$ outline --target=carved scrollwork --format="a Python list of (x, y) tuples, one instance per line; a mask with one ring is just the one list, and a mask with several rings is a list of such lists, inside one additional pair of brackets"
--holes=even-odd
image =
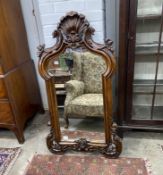
[(58, 143), (54, 141), (53, 142), (51, 149), (54, 150), (52, 151), (56, 153), (57, 152), (62, 152), (63, 150), (62, 146)]
[(87, 149), (89, 145), (88, 146), (89, 140), (88, 142), (86, 138), (80, 138), (80, 139), (73, 142), (77, 143), (77, 146), (76, 144), (77, 149), (83, 151)]
[[(92, 36), (96, 30), (92, 27), (91, 27), (85, 16), (76, 12), (72, 11), (61, 18), (56, 30), (52, 34), (55, 39), (56, 39), (56, 43), (51, 47), (45, 49), (45, 45), (41, 45), (38, 47), (39, 65), (39, 71), (41, 76), (45, 79), (46, 83), (48, 98), (49, 105), (49, 109), (51, 109), (51, 118), (53, 122), (52, 128), (47, 138), (47, 143), (49, 150), (53, 153), (57, 153), (64, 152), (68, 150), (81, 151), (97, 151), (103, 154), (107, 157), (111, 158), (115, 158), (119, 156), (122, 150), (122, 144), (120, 138), (116, 135), (117, 124), (112, 124), (111, 115), (112, 103), (109, 102), (112, 101), (111, 96), (105, 95), (106, 94), (111, 93), (111, 83), (110, 79), (115, 69), (115, 61), (113, 51), (113, 43), (110, 39), (106, 40), (104, 44), (100, 44), (93, 41)], [(66, 51), (70, 48), (77, 48), (80, 47), (79, 49), (87, 50), (101, 56), (105, 59), (107, 66), (106, 72), (103, 76), (103, 89), (104, 95), (105, 116), (104, 114), (105, 122), (105, 143), (102, 144), (101, 142), (97, 143), (90, 141), (85, 138), (81, 138), (77, 140), (71, 141), (61, 141), (61, 135), (60, 126), (58, 122), (59, 116), (58, 118), (57, 108), (53, 88), (54, 86), (51, 75), (48, 74), (47, 67), (50, 61), (57, 59), (59, 55)], [(106, 98), (110, 98), (109, 100)]]
[(116, 156), (117, 152), (116, 145), (113, 143), (109, 143), (109, 145), (106, 145), (108, 146), (104, 149), (103, 154), (104, 154), (109, 157), (118, 157)]
[(113, 45), (113, 41), (109, 39), (107, 39), (106, 41), (105, 39), (105, 44), (106, 48), (112, 52), (113, 54), (114, 52)]
[[(47, 138), (47, 143), (49, 150), (53, 153), (61, 153), (69, 150), (78, 151), (87, 151), (92, 152), (96, 151), (103, 154), (107, 157), (112, 158), (116, 158), (120, 155), (121, 151), (121, 149), (122, 145), (121, 140), (117, 135), (113, 134), (112, 135), (112, 141), (107, 144), (102, 146), (102, 145), (96, 146), (89, 141), (85, 138), (81, 138), (70, 143), (65, 143), (67, 144), (60, 142), (56, 142), (54, 137), (54, 133), (51, 129), (51, 131)], [(113, 131), (114, 130), (116, 125), (114, 123), (113, 126)]]
[(117, 125), (118, 124), (114, 123), (112, 125), (111, 131), (112, 130), (111, 136), (111, 140), (109, 144), (107, 146), (103, 151), (103, 155), (104, 154), (109, 157), (114, 158), (118, 157), (120, 154), (122, 150), (122, 144), (121, 140), (118, 136), (116, 132), (117, 130)]
[(82, 41), (86, 30), (88, 30), (89, 26), (89, 22), (86, 19), (84, 15), (80, 14), (76, 13), (78, 12), (70, 11), (72, 12), (67, 13), (67, 15), (61, 18), (60, 23), (58, 25), (57, 30), (60, 31), (63, 37), (65, 43), (72, 44), (74, 44)]
[(38, 57), (41, 57), (43, 53), (45, 48), (45, 44), (41, 44), (43, 45), (39, 45), (37, 48), (38, 52), (37, 53)]
[(45, 44), (41, 44), (43, 45), (39, 45), (37, 48), (37, 54), (40, 59), (42, 58), (40, 57), (45, 57), (46, 55), (51, 53), (52, 52), (54, 48), (45, 48)]

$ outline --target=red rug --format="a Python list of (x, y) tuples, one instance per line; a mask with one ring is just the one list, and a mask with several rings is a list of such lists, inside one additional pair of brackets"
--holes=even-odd
[(86, 138), (86, 139), (91, 141), (92, 140), (97, 140), (103, 142), (105, 141), (105, 137), (104, 133), (100, 132), (94, 132), (79, 130), (72, 131), (70, 130), (63, 130), (61, 131), (62, 139), (66, 139), (65, 138), (72, 140), (71, 139), (77, 140), (76, 139), (82, 138)]
[(30, 164), (25, 175), (147, 175), (151, 174), (151, 173), (147, 171), (146, 161), (144, 159), (138, 158), (130, 158), (108, 159), (101, 156), (89, 155), (39, 155), (35, 155)]

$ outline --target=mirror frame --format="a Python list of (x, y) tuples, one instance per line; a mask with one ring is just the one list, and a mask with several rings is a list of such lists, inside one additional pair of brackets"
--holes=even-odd
[[(53, 153), (59, 153), (64, 152), (68, 150), (83, 151), (97, 151), (103, 154), (107, 157), (112, 158), (117, 158), (120, 154), (122, 150), (122, 144), (121, 140), (116, 133), (117, 125), (112, 122), (112, 88), (111, 77), (115, 70), (116, 65), (112, 46), (113, 42), (109, 39), (105, 41), (105, 44), (99, 44), (93, 41), (92, 36), (95, 31), (93, 27), (92, 28), (84, 15), (73, 11), (71, 11), (61, 18), (56, 30), (52, 34), (55, 39), (56, 37), (56, 43), (50, 48), (45, 49), (45, 45), (38, 46), (39, 66), (39, 70), (40, 74), (45, 81), (46, 85), (48, 100), (49, 109), (51, 122), (51, 128), (50, 133), (47, 138), (47, 145), (49, 150)], [(61, 138), (61, 133), (59, 121), (59, 117), (57, 107), (56, 93), (55, 91), (53, 77), (48, 74), (47, 68), (49, 61), (56, 58), (68, 48), (77, 48), (80, 47), (85, 47), (89, 51), (96, 54), (102, 56), (105, 60), (107, 67), (106, 72), (102, 76), (103, 91), (104, 109), (104, 119), (105, 143), (100, 143), (89, 141), (85, 138), (81, 138), (73, 141), (63, 141)]]

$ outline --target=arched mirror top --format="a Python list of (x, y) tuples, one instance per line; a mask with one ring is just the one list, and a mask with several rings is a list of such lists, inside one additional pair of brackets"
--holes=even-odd
[(100, 44), (93, 41), (92, 36), (94, 35), (95, 29), (91, 27), (89, 23), (83, 14), (80, 14), (76, 12), (73, 11), (66, 14), (66, 15), (61, 18), (56, 30), (52, 34), (55, 39), (56, 37), (56, 43), (50, 48), (45, 48), (45, 45), (40, 45), (38, 48), (38, 56), (40, 57), (39, 64), (39, 70), (42, 77), (46, 80), (50, 79), (51, 77), (48, 72), (47, 69), (49, 63), (52, 59), (55, 60), (59, 55), (63, 53), (68, 49), (77, 50), (82, 48), (101, 56), (105, 60), (107, 67), (106, 71), (104, 75), (105, 77), (110, 78), (113, 73), (115, 69), (115, 62), (113, 50), (112, 45), (113, 43), (110, 39), (106, 40), (104, 44)]

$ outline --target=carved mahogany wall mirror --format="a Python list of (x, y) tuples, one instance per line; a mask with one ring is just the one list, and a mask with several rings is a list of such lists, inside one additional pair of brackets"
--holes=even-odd
[[(122, 144), (119, 137), (116, 134), (117, 125), (112, 123), (112, 100), (111, 77), (114, 72), (115, 66), (115, 62), (112, 47), (112, 41), (108, 40), (103, 44), (99, 44), (91, 40), (95, 30), (90, 25), (85, 16), (76, 12), (69, 12), (66, 16), (62, 17), (57, 28), (53, 33), (53, 37), (56, 38), (56, 42), (54, 46), (45, 49), (45, 45), (39, 46), (39, 68), (40, 74), (45, 81), (46, 85), (51, 121), (51, 131), (47, 138), (47, 145), (50, 151), (54, 153), (60, 153), (68, 150), (85, 151), (97, 151), (112, 159), (118, 157), (122, 150)], [(57, 104), (56, 87), (55, 80), (60, 77), (69, 77), (70, 80), (65, 83), (66, 92), (67, 92), (63, 110), (59, 110)], [(70, 118), (72, 117), (77, 118), (82, 116), (86, 118), (84, 129), (86, 130), (94, 127), (94, 132), (99, 130), (104, 133), (97, 137), (93, 133), (90, 138), (89, 134), (82, 135), (73, 128)], [(66, 124), (66, 129), (62, 128), (63, 116)], [(92, 118), (93, 120), (87, 120), (87, 118)], [(71, 134), (67, 134), (69, 130)], [(89, 133), (84, 131), (81, 133)]]

